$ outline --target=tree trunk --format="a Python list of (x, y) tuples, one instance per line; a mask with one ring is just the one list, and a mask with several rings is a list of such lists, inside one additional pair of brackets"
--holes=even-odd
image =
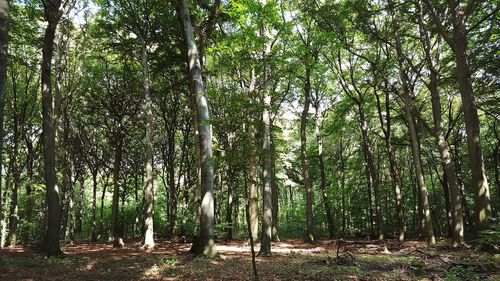
[(147, 45), (144, 39), (141, 36), (141, 48), (142, 50), (141, 61), (143, 73), (143, 83), (145, 99), (146, 125), (146, 137), (145, 141), (146, 147), (146, 177), (144, 191), (144, 220), (145, 228), (143, 249), (153, 248), (155, 244), (154, 239), (154, 224), (153, 220), (154, 212), (154, 189), (153, 150), (153, 106), (150, 91), (148, 56)]
[(405, 237), (404, 212), (403, 206), (402, 191), (402, 183), (396, 159), (394, 148), (392, 144), (392, 134), (391, 127), (392, 121), (390, 111), (390, 98), (389, 91), (385, 90), (385, 110), (386, 116), (385, 129), (384, 127), (384, 123), (382, 115), (382, 110), (380, 100), (378, 95), (376, 95), (378, 113), (381, 125), (384, 135), (384, 139), (386, 146), (389, 159), (390, 172), (393, 185), (395, 193), (396, 213), (396, 217), (398, 234), (398, 241), (404, 241)]
[(119, 183), (122, 158), (123, 148), (123, 139), (122, 132), (116, 132), (113, 140), (115, 147), (114, 155), (113, 174), (113, 195), (112, 202), (111, 225), (110, 231), (111, 233), (111, 237), (113, 240), (113, 247), (119, 247), (123, 246), (123, 242), (120, 236), (120, 232), (119, 215), (118, 216), (119, 208), (119, 200), (120, 190), (119, 192), (120, 185)]
[[(281, 241), (280, 240), (278, 233), (279, 201), (278, 195), (279, 197), (278, 190), (278, 184), (276, 174), (276, 150), (274, 138), (274, 134), (271, 129), (270, 136), (270, 142), (271, 142), (270, 146), (271, 154), (271, 185), (272, 207), (272, 240), (277, 242)], [(271, 127), (272, 129), (274, 119), (271, 117)]]
[(307, 137), (306, 133), (308, 116), (310, 104), (311, 84), (311, 69), (309, 65), (306, 65), (306, 70), (304, 88), (304, 99), (303, 110), (301, 115), (300, 138), (300, 143), (302, 171), (303, 175), (304, 186), (306, 194), (306, 241), (310, 243), (314, 242), (313, 230), (313, 226), (312, 189), (312, 184), (308, 169), (307, 144)]
[[(4, 121), (4, 112), (7, 81), (8, 55), (8, 40), (9, 18), (9, 0), (0, 0), (0, 159), (3, 159), (4, 133), (4, 129), (3, 125)], [(3, 171), (3, 161), (0, 161), (0, 228), (0, 232), (3, 232), (3, 224), (4, 218), (3, 214), (4, 204), (3, 189), (1, 171)], [(0, 240), (0, 249), (3, 245), (1, 239)], [(0, 233), (0, 239), (4, 236)]]
[(59, 20), (61, 16), (59, 9), (61, 5), (61, 0), (54, 0), (45, 2), (44, 10), (45, 18), (48, 22), (43, 39), (41, 75), (42, 89), (42, 114), (43, 118), (42, 127), (43, 131), (44, 159), (44, 172), (47, 194), (48, 215), (47, 220), (48, 224), (45, 237), (44, 246), (47, 256), (58, 256), (62, 254), (60, 247), (61, 209), (59, 191), (56, 180), (55, 143), (55, 135), (53, 102), (51, 76), (51, 63), (53, 54), (55, 34)]
[(97, 206), (97, 184), (98, 186), (97, 177), (97, 169), (92, 171), (92, 182), (93, 186), (92, 193), (92, 224), (91, 241), (93, 242), (97, 242), (98, 238), (97, 231), (96, 210)]
[(85, 208), (84, 199), (84, 195), (85, 189), (84, 185), (85, 183), (85, 179), (83, 171), (79, 177), (79, 193), (77, 214), (75, 220), (75, 234), (79, 235), (78, 236), (77, 238), (81, 238), (79, 236), (81, 235), (82, 231), (82, 220), (84, 217), (84, 206)]
[(425, 3), (438, 27), (438, 31), (448, 44), (455, 55), (455, 60), (457, 68), (457, 79), (462, 101), (462, 108), (464, 115), (464, 121), (466, 130), (469, 161), (472, 177), (472, 186), (475, 197), (475, 231), (486, 229), (489, 225), (492, 213), (490, 199), (490, 195), (486, 172), (480, 144), (480, 125), (475, 98), (473, 91), (470, 68), (468, 60), (467, 49), (467, 36), (468, 32), (465, 21), (470, 16), (464, 8), (457, 0), (446, 1), (451, 14), (452, 36), (450, 36), (443, 23), (437, 14), (430, 0), (426, 0)]
[(442, 116), (440, 96), (438, 87), (439, 81), (439, 74), (435, 66), (431, 53), (431, 43), (422, 20), (420, 17), (419, 23), (421, 38), (425, 55), (426, 64), (430, 72), (430, 80), (427, 86), (431, 94), (431, 101), (434, 124), (434, 131), (432, 132), (436, 140), (441, 160), (445, 178), (443, 181), (447, 184), (445, 191), (449, 191), (452, 200), (448, 203), (449, 195), (445, 198), (447, 206), (447, 211), (451, 211), (451, 224), (449, 228), (449, 234), (452, 240), (453, 247), (464, 243), (463, 213), (460, 193), (455, 166), (452, 160), (450, 149), (446, 139), (442, 123)]
[(374, 161), (373, 152), (371, 145), (371, 141), (368, 135), (368, 122), (367, 122), (364, 110), (364, 102), (361, 98), (358, 102), (358, 108), (360, 120), (360, 126), (362, 134), (363, 149), (365, 154), (367, 169), (367, 179), (369, 192), (370, 214), (372, 218), (371, 204), (371, 194), (370, 183), (372, 184), (374, 193), (375, 201), (375, 222), (377, 233), (377, 238), (380, 240), (384, 239), (384, 231), (382, 214), (380, 193), (378, 176)]
[(262, 233), (261, 250), (260, 248), (259, 256), (271, 256), (272, 227), (272, 205), (271, 182), (271, 142), (271, 120), (270, 116), (271, 104), (271, 97), (266, 86), (264, 86), (264, 100), (263, 123), (263, 157), (263, 210)]
[(396, 17), (392, 1), (389, 1), (389, 7), (392, 18), (392, 30), (395, 35), (395, 40), (396, 52), (398, 60), (400, 78), (403, 87), (404, 105), (409, 130), (410, 140), (416, 179), (417, 179), (418, 191), (418, 195), (421, 208), (420, 209), (422, 234), (426, 239), (429, 244), (435, 244), (435, 239), (432, 225), (432, 221), (428, 199), (420, 158), (420, 150), (415, 121), (412, 112), (410, 89), (408, 83), (409, 80), (405, 69), (401, 43), (401, 36), (399, 32), (399, 27), (395, 17)]
[(322, 125), (322, 121), (320, 118), (319, 105), (315, 105), (315, 129), (316, 137), (318, 148), (318, 153), (320, 173), (320, 185), (323, 202), (327, 218), (328, 227), (329, 233), (329, 239), (334, 239), (334, 223), (331, 208), (326, 189), (326, 178), (324, 161), (323, 148), (323, 138), (321, 129)]
[(27, 152), (26, 159), (26, 169), (27, 173), (26, 192), (26, 199), (25, 203), (26, 215), (26, 227), (25, 231), (23, 235), (23, 244), (27, 246), (30, 241), (31, 229), (31, 225), (33, 214), (33, 207), (34, 203), (33, 194), (33, 165), (34, 161), (33, 142), (30, 136), (26, 136), (26, 148)]
[(196, 45), (193, 27), (191, 21), (187, 0), (179, 0), (178, 10), (180, 23), (183, 29), (184, 36), (186, 47), (187, 58), (189, 69), (190, 88), (192, 95), (196, 97), (197, 119), (199, 123), (200, 135), (201, 174), (201, 208), (200, 223), (199, 244), (196, 252), (200, 255), (213, 256), (216, 254), (214, 238), (214, 195), (213, 180), (214, 176), (212, 158), (212, 131), (209, 123), (210, 121), (208, 103), (204, 86), (203, 79), (198, 50)]
[[(455, 50), (459, 87), (462, 99), (462, 107), (464, 114), (464, 118), (466, 130), (469, 159), (472, 177), (472, 187), (475, 197), (475, 230), (482, 230), (487, 228), (492, 214), (490, 200), (490, 195), (480, 143), (480, 127), (475, 98), (473, 91), (470, 71), (467, 59), (467, 42), (465, 32), (465, 26), (462, 24), (458, 26), (454, 26)], [(450, 187), (452, 199), (452, 206), (457, 201)]]
[[(253, 240), (256, 241), (258, 240), (258, 203), (257, 180), (257, 163), (256, 148), (254, 142), (256, 135), (255, 128), (255, 124), (250, 124), (248, 131), (248, 140), (250, 144), (248, 160), (248, 178), (247, 182), (249, 191), (249, 204), (250, 224), (250, 228)], [(250, 119), (250, 123), (254, 122), (253, 116)]]
[(13, 77), (12, 85), (13, 89), (12, 90), (13, 97), (12, 98), (13, 109), (12, 113), (13, 117), (12, 119), (13, 123), (13, 143), (14, 147), (11, 155), (13, 163), (12, 169), (13, 183), (13, 187), (11, 195), (10, 207), (9, 212), (9, 232), (7, 238), (7, 242), (10, 247), (14, 247), (17, 242), (17, 233), (19, 220), (18, 207), (18, 193), (20, 181), (20, 171), (18, 163), (19, 145), (19, 124), (20, 120), (19, 115), (20, 114), (18, 106), (17, 91), (17, 84)]

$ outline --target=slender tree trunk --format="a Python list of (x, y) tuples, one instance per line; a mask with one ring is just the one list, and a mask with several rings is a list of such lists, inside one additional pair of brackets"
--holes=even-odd
[(79, 236), (81, 235), (82, 231), (82, 220), (84, 217), (84, 206), (85, 208), (84, 200), (84, 196), (85, 188), (84, 183), (85, 185), (85, 179), (83, 171), (79, 177), (79, 193), (77, 214), (75, 220), (75, 233)]
[[(233, 194), (235, 187), (235, 182), (236, 182), (235, 178), (236, 172), (234, 167), (231, 167), (229, 163), (227, 166), (227, 197), (226, 220), (227, 225), (226, 232), (226, 238), (229, 240), (233, 239), (233, 213), (234, 201)], [(227, 141), (228, 145), (227, 149), (230, 154), (234, 153), (233, 143), (234, 133), (229, 133), (227, 137)]]
[(100, 213), (99, 224), (100, 234), (99, 236), (104, 232), (103, 223), (104, 207), (106, 191), (107, 188), (109, 183), (109, 179), (110, 175), (108, 174), (106, 174), (106, 179), (104, 183), (101, 196)]
[(201, 207), (199, 245), (197, 254), (209, 256), (214, 256), (216, 252), (214, 238), (214, 190), (213, 182), (214, 176), (212, 158), (212, 133), (210, 125), (209, 108), (203, 81), (203, 76), (199, 57), (199, 53), (196, 45), (193, 27), (191, 21), (187, 0), (179, 0), (178, 3), (179, 20), (183, 30), (186, 47), (188, 64), (189, 68), (190, 88), (192, 95), (196, 97), (197, 119), (199, 123), (200, 135), (201, 175)]
[(313, 227), (313, 213), (312, 202), (313, 198), (312, 191), (312, 182), (310, 177), (308, 168), (307, 145), (307, 138), (306, 134), (308, 114), (309, 112), (311, 88), (311, 70), (310, 66), (306, 64), (306, 70), (304, 88), (304, 99), (303, 110), (301, 115), (300, 138), (300, 144), (302, 169), (305, 192), (306, 192), (306, 241), (310, 243), (314, 242)]
[(153, 220), (154, 214), (154, 189), (153, 150), (153, 106), (150, 91), (148, 56), (147, 45), (144, 38), (141, 37), (141, 48), (142, 50), (141, 61), (143, 72), (143, 83), (145, 99), (146, 124), (146, 141), (145, 139), (146, 147), (146, 177), (144, 191), (144, 220), (145, 228), (143, 249), (153, 248), (155, 244), (154, 239), (154, 224)]
[(415, 175), (417, 179), (419, 200), (421, 208), (420, 209), (422, 234), (426, 239), (429, 244), (435, 244), (435, 239), (432, 224), (432, 220), (424, 178), (420, 158), (420, 149), (414, 117), (412, 113), (410, 90), (408, 83), (409, 79), (405, 70), (403, 52), (402, 54), (401, 37), (399, 31), (399, 27), (395, 17), (396, 17), (392, 1), (389, 1), (389, 7), (392, 18), (392, 30), (395, 35), (396, 48), (396, 52), (398, 60), (400, 78), (403, 86), (404, 104), (405, 111), (408, 124), (413, 161), (415, 169)]
[(113, 241), (113, 247), (119, 247), (123, 246), (123, 242), (120, 236), (119, 212), (120, 186), (119, 182), (120, 178), (120, 172), (122, 159), (123, 147), (123, 139), (122, 132), (116, 132), (114, 138), (115, 151), (114, 152), (113, 177), (113, 192), (112, 205), (111, 222), (111, 226), (110, 230)]
[(261, 250), (260, 248), (259, 256), (271, 256), (272, 227), (272, 205), (271, 182), (271, 144), (271, 120), (270, 122), (271, 97), (267, 89), (265, 89), (263, 120), (264, 127), (263, 130), (263, 192), (263, 210), (262, 233)]
[(404, 212), (403, 206), (402, 191), (402, 183), (396, 159), (394, 148), (392, 144), (392, 134), (391, 127), (392, 121), (390, 111), (390, 98), (389, 91), (385, 91), (385, 110), (386, 116), (385, 129), (382, 114), (381, 104), (378, 95), (376, 95), (377, 101), (377, 105), (378, 113), (381, 125), (383, 129), (384, 137), (385, 142), (389, 159), (390, 172), (393, 185), (395, 193), (396, 213), (396, 217), (398, 234), (398, 241), (404, 241), (405, 237)]
[(228, 179), (227, 194), (227, 198), (226, 219), (227, 226), (226, 231), (226, 239), (230, 240), (233, 239), (233, 220), (232, 216), (233, 210), (233, 193), (234, 177), (234, 173), (233, 168), (228, 168)]
[(475, 197), (475, 230), (479, 230), (486, 229), (489, 225), (489, 221), (492, 215), (489, 189), (480, 141), (480, 125), (476, 102), (473, 90), (467, 51), (467, 36), (468, 32), (465, 20), (470, 17), (464, 7), (456, 0), (446, 1), (451, 15), (451, 36), (447, 31), (442, 21), (437, 14), (430, 0), (424, 0), (425, 4), (431, 12), (433, 19), (438, 27), (438, 31), (448, 44), (455, 55), (455, 60), (457, 68), (457, 79), (462, 101), (462, 108), (464, 115), (464, 121), (466, 130), (469, 161), (472, 177), (472, 187)]
[(448, 202), (450, 197), (446, 196), (447, 210), (451, 212), (451, 224), (449, 228), (453, 246), (457, 246), (464, 243), (463, 213), (459, 186), (455, 166), (452, 160), (450, 149), (446, 139), (442, 123), (442, 116), (440, 96), (438, 87), (439, 81), (439, 74), (435, 66), (431, 53), (431, 43), (422, 20), (420, 17), (419, 25), (427, 66), (430, 72), (430, 81), (427, 85), (431, 95), (432, 112), (434, 123), (434, 131), (432, 132), (436, 140), (444, 172), (444, 176), (446, 177), (447, 191), (449, 190), (452, 200)]
[[(258, 240), (258, 203), (257, 180), (257, 163), (256, 148), (254, 142), (256, 135), (254, 123), (249, 125), (248, 133), (250, 145), (248, 160), (248, 178), (247, 182), (249, 191), (249, 197), (250, 227), (253, 240), (256, 241)], [(250, 122), (254, 122), (254, 118), (250, 118)]]
[[(9, 18), (9, 0), (0, 0), (0, 159), (3, 159), (4, 133), (4, 129), (3, 125), (4, 121), (4, 114), (5, 100), (7, 81), (8, 55), (8, 40)], [(3, 247), (2, 239), (3, 235), (3, 225), (4, 217), (3, 213), (4, 205), (3, 188), (2, 181), (3, 161), (0, 161), (0, 248)]]
[[(278, 189), (278, 184), (276, 174), (276, 148), (274, 138), (274, 134), (271, 129), (270, 136), (271, 142), (270, 146), (271, 154), (271, 185), (272, 207), (272, 240), (277, 242), (281, 241), (280, 240), (278, 233), (279, 202), (278, 197), (279, 196)], [(271, 127), (272, 129), (274, 119), (271, 117)]]
[(328, 227), (329, 233), (329, 239), (333, 239), (335, 234), (334, 227), (334, 222), (330, 205), (326, 189), (326, 177), (324, 161), (323, 148), (323, 139), (321, 130), (322, 124), (322, 120), (320, 119), (319, 106), (318, 104), (315, 108), (315, 127), (316, 137), (318, 148), (318, 153), (320, 173), (320, 185), (323, 202), (327, 218)]
[(447, 178), (446, 173), (444, 167), (444, 165), (442, 165), (443, 171), (443, 178), (441, 182), (442, 187), (444, 196), (447, 221), (447, 234), (451, 239), (452, 231), (452, 225), (451, 210), (450, 195)]
[(33, 216), (33, 207), (34, 203), (33, 194), (33, 166), (34, 158), (33, 145), (33, 141), (31, 140), (31, 136), (26, 136), (26, 148), (27, 152), (26, 159), (26, 169), (27, 173), (26, 192), (26, 201), (25, 205), (26, 213), (26, 227), (25, 231), (23, 235), (23, 244), (27, 246), (30, 241), (31, 229), (31, 224)]
[(497, 142), (497, 144), (494, 151), (493, 160), (494, 169), (495, 179), (497, 191), (497, 198), (499, 205), (499, 210), (496, 212), (500, 211), (500, 170), (499, 172), (500, 164), (500, 142)]
[(45, 18), (48, 22), (43, 40), (42, 55), (41, 77), (42, 87), (42, 114), (43, 118), (42, 127), (43, 131), (44, 159), (44, 171), (47, 194), (48, 216), (48, 225), (44, 242), (44, 246), (47, 256), (58, 256), (62, 254), (60, 247), (61, 209), (59, 191), (56, 180), (56, 173), (55, 168), (56, 166), (54, 117), (51, 76), (51, 63), (53, 54), (55, 34), (59, 20), (61, 16), (59, 9), (61, 5), (61, 0), (44, 1), (44, 6)]
[(249, 237), (251, 250), (252, 260), (252, 265), (254, 276), (254, 280), (257, 281), (259, 280), (258, 275), (256, 260), (256, 256), (254, 246), (254, 242), (250, 220), (251, 222), (250, 215), (250, 204), (248, 188), (249, 185), (247, 181), (248, 177), (247, 173), (247, 169), (245, 168), (244, 174), (245, 184), (245, 197), (247, 198), (247, 202), (245, 205), (245, 216), (247, 225), (247, 229)]
[[(373, 152), (370, 140), (368, 134), (368, 123), (366, 119), (364, 108), (364, 102), (361, 98), (358, 103), (358, 109), (360, 117), (360, 125), (362, 134), (363, 148), (365, 155), (368, 172), (367, 173), (367, 182), (372, 184), (374, 193), (375, 201), (375, 222), (377, 233), (377, 238), (380, 240), (384, 239), (384, 231), (382, 214), (380, 193), (378, 176), (374, 161)], [(370, 214), (372, 218), (371, 203), (371, 189), (369, 183), (368, 188), (369, 192)]]
[(92, 171), (92, 182), (93, 186), (92, 193), (92, 224), (91, 241), (96, 243), (98, 239), (97, 230), (96, 212), (97, 206), (97, 187), (98, 183), (97, 180), (97, 169), (93, 170)]
[(20, 173), (18, 161), (19, 145), (19, 124), (20, 120), (19, 115), (20, 114), (18, 106), (17, 91), (17, 84), (13, 77), (12, 85), (13, 83), (13, 96), (12, 100), (13, 106), (13, 146), (13, 150), (11, 155), (13, 163), (12, 169), (13, 183), (13, 187), (11, 195), (10, 207), (9, 212), (9, 232), (7, 238), (7, 242), (10, 247), (14, 247), (17, 242), (17, 233), (19, 220), (18, 207), (18, 192), (20, 181)]

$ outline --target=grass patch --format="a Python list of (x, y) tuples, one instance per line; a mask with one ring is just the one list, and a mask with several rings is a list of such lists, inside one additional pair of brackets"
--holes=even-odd
[(17, 258), (2, 256), (0, 256), (0, 266), (11, 267), (33, 267), (37, 266), (40, 262), (40, 260), (37, 260), (33, 258)]

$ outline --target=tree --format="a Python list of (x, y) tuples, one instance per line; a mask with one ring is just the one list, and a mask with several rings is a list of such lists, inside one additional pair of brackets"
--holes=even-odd
[(198, 49), (197, 45), (195, 41), (193, 26), (190, 17), (191, 16), (188, 5), (187, 0), (179, 0), (176, 4), (179, 15), (179, 23), (183, 30), (185, 42), (187, 63), (189, 72), (190, 88), (191, 94), (195, 99), (198, 126), (200, 134), (201, 178), (201, 200), (200, 229), (198, 245), (196, 251), (198, 255), (214, 256), (216, 253), (214, 238), (214, 207), (213, 184), (214, 178), (212, 156), (212, 133), (210, 125), (210, 118), (208, 105), (208, 101), (203, 81), (203, 76)]
[(51, 77), (52, 61), (54, 47), (53, 47), (57, 26), (63, 14), (62, 8), (66, 7), (70, 4), (69, 0), (62, 3), (62, 0), (43, 0), (45, 20), (48, 22), (45, 32), (43, 41), (41, 74), (42, 88), (42, 104), (43, 126), (44, 162), (45, 185), (47, 189), (48, 223), (44, 245), (47, 256), (59, 256), (63, 253), (60, 248), (60, 240), (61, 216), (62, 216), (55, 168), (55, 126)]
[[(490, 194), (481, 147), (480, 134), (480, 124), (477, 109), (477, 104), (473, 89), (468, 53), (468, 35), (471, 29), (467, 27), (467, 22), (471, 19), (472, 15), (477, 8), (478, 1), (468, 1), (467, 5), (460, 5), (460, 1), (452, 0), (446, 2), (446, 6), (450, 12), (449, 22), (445, 22), (439, 15), (435, 5), (429, 0), (425, 0), (424, 2), (433, 21), (436, 26), (439, 33), (449, 46), (453, 53), (457, 69), (456, 76), (462, 100), (462, 108), (464, 115), (464, 121), (467, 134), (467, 144), (470, 164), (470, 168), (472, 175), (472, 185), (475, 196), (475, 224), (476, 230), (481, 230), (487, 228), (492, 214), (490, 200)], [(451, 35), (447, 28), (447, 24), (451, 29)]]
[[(2, 165), (4, 141), (3, 142), (4, 136), (4, 115), (5, 99), (7, 83), (8, 50), (8, 39), (9, 17), (9, 2), (6, 0), (2, 0), (0, 3), (0, 171), (4, 171), (3, 170)], [(3, 208), (4, 200), (2, 196), (3, 194), (2, 177), (2, 173), (0, 172), (0, 225), (4, 226), (3, 225)], [(0, 247), (3, 246), (1, 242), (0, 243)]]
[(433, 230), (432, 221), (425, 183), (423, 173), (421, 161), (420, 146), (418, 138), (418, 134), (412, 108), (412, 99), (411, 95), (408, 75), (404, 63), (404, 56), (402, 52), (402, 46), (399, 26), (396, 20), (392, 1), (389, 1), (389, 7), (392, 18), (392, 30), (395, 36), (395, 46), (399, 69), (399, 73), (402, 86), (404, 107), (409, 131), (411, 148), (413, 158), (413, 162), (417, 179), (418, 191), (419, 198), (422, 235), (425, 236), (429, 244), (435, 244), (435, 239)]

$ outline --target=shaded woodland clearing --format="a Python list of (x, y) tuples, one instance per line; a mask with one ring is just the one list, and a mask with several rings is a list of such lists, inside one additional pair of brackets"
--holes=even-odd
[[(364, 240), (348, 240), (341, 242), (340, 253), (340, 262), (337, 263), (336, 254), (338, 240), (326, 240), (311, 244), (296, 240), (286, 240), (272, 244), (273, 257), (257, 257), (260, 280), (498, 280), (500, 276), (500, 254), (477, 251), (471, 248), (453, 249), (443, 245), (442, 241), (438, 241), (437, 246), (431, 247), (420, 241), (408, 241), (401, 243), (391, 240), (382, 241)], [(0, 280), (121, 280), (125, 279), (130, 280), (253, 280), (250, 247), (243, 241), (217, 241), (217, 250), (222, 256), (215, 259), (194, 258), (189, 252), (190, 244), (174, 242), (170, 240), (157, 240), (155, 249), (147, 250), (140, 250), (140, 241), (130, 242), (123, 248), (114, 249), (108, 244), (76, 244), (62, 246), (66, 258), (56, 260), (44, 258), (32, 248), (17, 247), (0, 250)]]

